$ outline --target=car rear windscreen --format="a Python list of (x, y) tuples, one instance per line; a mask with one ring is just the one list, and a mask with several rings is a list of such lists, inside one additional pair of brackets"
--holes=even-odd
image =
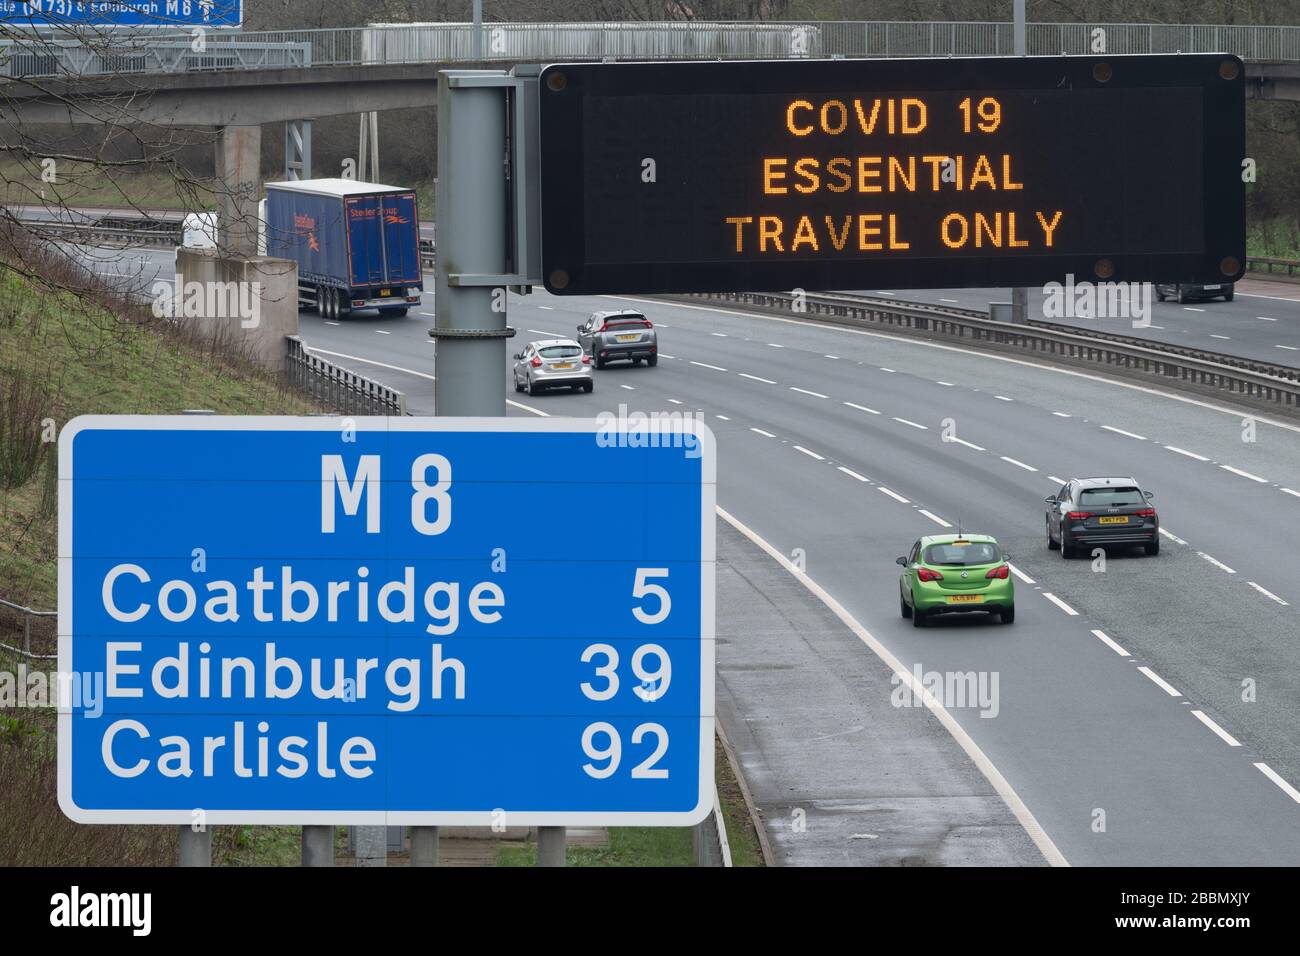
[(971, 566), (995, 563), (1001, 559), (996, 545), (984, 542), (964, 543), (936, 544), (928, 546), (925, 550), (923, 561), (926, 565), (961, 566)]
[(1140, 490), (1135, 487), (1107, 487), (1104, 488), (1083, 489), (1080, 495), (1080, 505), (1098, 508), (1105, 507), (1118, 507), (1143, 504), (1145, 499)]
[(610, 319), (605, 322), (606, 327), (611, 328), (645, 327), (649, 323), (642, 317), (626, 317), (624, 318)]
[(578, 346), (548, 346), (538, 350), (540, 355), (546, 358), (576, 357), (582, 354), (582, 349)]

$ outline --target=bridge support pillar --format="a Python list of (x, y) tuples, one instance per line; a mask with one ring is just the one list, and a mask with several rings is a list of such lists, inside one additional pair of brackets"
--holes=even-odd
[(311, 141), (312, 133), (312, 119), (285, 122), (285, 179), (289, 181), (312, 179)]
[(218, 244), (225, 253), (232, 256), (255, 256), (257, 252), (257, 207), (261, 189), (260, 163), (261, 155), (261, 126), (225, 126), (217, 129), (215, 162), (218, 215)]

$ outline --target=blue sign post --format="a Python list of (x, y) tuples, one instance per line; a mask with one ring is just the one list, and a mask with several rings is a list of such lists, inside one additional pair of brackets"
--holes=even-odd
[(29, 28), (48, 30), (85, 28), (98, 30), (107, 28), (188, 30), (195, 28), (240, 28), (242, 24), (242, 0), (0, 0), (0, 22), (8, 27)]
[(712, 433), (691, 416), (592, 420), (545, 419), (182, 417), (78, 417), (60, 435), (59, 667), (83, 686), (80, 707), (59, 714), (59, 800), (65, 813), (78, 822), (477, 825), (691, 825), (713, 808), (714, 525), (715, 461)]

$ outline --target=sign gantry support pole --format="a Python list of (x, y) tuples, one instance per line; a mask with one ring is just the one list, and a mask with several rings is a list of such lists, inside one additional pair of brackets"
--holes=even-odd
[(190, 825), (182, 825), (179, 829), (179, 845), (178, 864), (182, 867), (211, 867), (211, 830), (205, 826), (200, 830), (196, 830)]
[[(505, 340), (515, 334), (506, 324), (506, 288), (522, 284), (520, 274), (509, 274), (511, 247), (507, 170), (510, 162), (511, 97), (520, 82), (504, 71), (440, 71), (438, 97), (437, 256), (435, 270), (435, 323), (429, 334), (436, 339), (435, 414), (442, 416), (502, 416), (506, 413), (503, 380)], [(439, 855), (437, 827), (413, 827), (411, 833), (412, 865), (435, 866)], [(563, 865), (564, 828), (543, 827), (548, 848), (558, 837)], [(539, 834), (539, 864), (543, 838)]]
[[(1027, 51), (1026, 40), (1026, 0), (1013, 0), (1013, 27), (1014, 53), (1018, 56), (1025, 56)], [(1024, 287), (1014, 287), (1012, 293), (1011, 321), (1016, 324), (1028, 324), (1028, 289)]]

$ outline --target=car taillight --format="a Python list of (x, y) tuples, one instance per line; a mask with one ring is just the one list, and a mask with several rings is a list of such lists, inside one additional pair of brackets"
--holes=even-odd
[(1093, 513), (1072, 511), (1067, 513), (1068, 518), (1073, 521), (1080, 521), (1091, 517)]
[(928, 568), (922, 567), (918, 569), (918, 579), (924, 582), (938, 580), (943, 580), (943, 575), (939, 572)]
[(1007, 579), (1009, 575), (1009, 566), (1004, 564), (990, 569), (986, 574), (986, 578), (991, 579)]
[(1137, 516), (1146, 517), (1154, 517), (1156, 513), (1155, 509), (1151, 508), (1141, 509), (1133, 513)]
[(590, 365), (592, 360), (589, 354), (584, 353), (582, 357), (582, 363), (585, 365)]
[(540, 357), (534, 356), (530, 361), (530, 366), (534, 368), (541, 367), (543, 363)]
[(643, 324), (645, 328), (653, 328), (651, 321), (647, 319), (643, 319)]

